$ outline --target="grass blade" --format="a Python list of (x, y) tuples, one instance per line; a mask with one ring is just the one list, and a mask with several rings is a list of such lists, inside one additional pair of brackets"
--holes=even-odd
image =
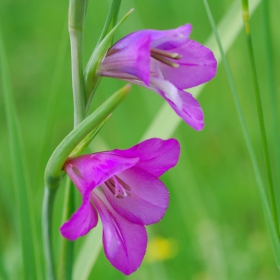
[(264, 115), (262, 107), (261, 95), (259, 86), (258, 81), (257, 72), (254, 55), (253, 49), (253, 45), (251, 36), (249, 16), (248, 5), (248, 1), (242, 1), (243, 5), (243, 17), (249, 55), (250, 65), (251, 63), (252, 79), (254, 88), (256, 104), (258, 119), (259, 126), (264, 157), (265, 162), (266, 172), (268, 183), (269, 196), (270, 200), (270, 205), (275, 226), (276, 230), (277, 230), (278, 238), (280, 237), (279, 232), (279, 226), (278, 221), (276, 204), (274, 190), (272, 174), (268, 145), (264, 120)]
[(243, 132), (245, 140), (249, 153), (251, 159), (254, 172), (257, 183), (258, 190), (260, 194), (261, 201), (264, 211), (265, 217), (267, 221), (273, 244), (273, 246), (278, 267), (280, 264), (280, 246), (277, 233), (275, 229), (273, 218), (271, 214), (270, 206), (268, 200), (264, 187), (261, 175), (256, 158), (246, 125), (245, 121), (240, 104), (235, 87), (227, 60), (222, 45), (212, 14), (207, 0), (203, 0), (207, 13), (219, 47), (228, 79), (238, 114)]
[(40, 269), (36, 263), (35, 251), (34, 244), (36, 244), (35, 239), (35, 235), (32, 227), (34, 218), (30, 209), (30, 186), (27, 182), (26, 177), (26, 173), (23, 155), (23, 149), (21, 143), (21, 136), (19, 130), (17, 115), (12, 95), (11, 87), (8, 76), (8, 69), (4, 47), (2, 38), (0, 33), (0, 77), (2, 86), (2, 90), (4, 98), (4, 103), (8, 128), (11, 158), (11, 166), (13, 173), (16, 200), (15, 204), (18, 212), (18, 228), (20, 237), (24, 279), (39, 279), (36, 269)]

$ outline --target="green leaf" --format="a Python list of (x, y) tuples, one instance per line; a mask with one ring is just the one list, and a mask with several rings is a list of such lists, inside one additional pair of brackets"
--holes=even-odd
[(112, 112), (126, 96), (130, 89), (130, 85), (126, 85), (118, 91), (108, 99), (95, 111), (83, 121), (63, 139), (61, 143), (57, 147), (50, 158), (46, 167), (45, 176), (45, 180), (46, 184), (50, 189), (54, 189), (58, 187), (60, 181), (61, 171), (64, 163), (71, 153), (88, 134), (93, 130), (100, 126), (104, 121)]
[(18, 229), (20, 237), (23, 268), (23, 279), (40, 279), (38, 272), (42, 270), (35, 261), (39, 259), (35, 255), (34, 245), (36, 242), (34, 231), (33, 232), (34, 218), (33, 213), (30, 209), (31, 193), (30, 186), (27, 182), (23, 151), (19, 129), (18, 119), (12, 94), (11, 87), (8, 75), (8, 69), (4, 47), (4, 44), (0, 33), (0, 77), (4, 99), (4, 103), (8, 128), (12, 169), (14, 181), (14, 189), (16, 196), (15, 207), (18, 213)]
[[(111, 30), (115, 25), (116, 24), (119, 11), (121, 3), (121, 0), (113, 0), (104, 26), (102, 32), (98, 41), (97, 45), (99, 45), (99, 44)], [(112, 43), (112, 40), (111, 41)]]
[(98, 69), (101, 62), (109, 47), (110, 47), (111, 41), (117, 29), (128, 17), (133, 11), (133, 9), (132, 9), (114, 26), (95, 49), (92, 54), (86, 67), (84, 75), (85, 79), (85, 85), (86, 97), (87, 107), (88, 107), (95, 89), (98, 84), (100, 80), (100, 76), (98, 74)]
[(109, 115), (104, 121), (91, 132), (81, 141), (71, 153), (69, 156), (70, 157), (75, 157), (81, 154), (91, 142), (99, 132), (100, 130), (111, 115)]

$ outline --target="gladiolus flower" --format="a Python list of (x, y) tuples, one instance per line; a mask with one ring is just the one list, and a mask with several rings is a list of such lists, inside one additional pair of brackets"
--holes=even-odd
[(141, 30), (130, 34), (120, 40), (109, 49), (100, 67), (100, 75), (120, 79), (146, 87), (154, 91), (163, 97), (183, 120), (196, 130), (201, 130), (204, 125), (204, 119), (202, 110), (197, 100), (189, 93), (183, 90), (191, 88), (211, 80), (216, 74), (217, 63), (212, 51), (199, 43), (188, 38), (192, 29), (191, 24), (187, 24), (176, 29), (163, 31), (153, 30)]
[(164, 140), (153, 138), (140, 143), (126, 150), (115, 150), (96, 153), (68, 159), (63, 167), (78, 189), (82, 196), (82, 204), (69, 220), (63, 224), (60, 230), (62, 235), (67, 239), (74, 240), (88, 233), (98, 222), (98, 212), (103, 225), (103, 241), (105, 254), (112, 265), (125, 274), (128, 275), (135, 271), (140, 265), (146, 252), (147, 240), (146, 226), (157, 222), (162, 219), (167, 209), (169, 200), (169, 194), (165, 186), (158, 178), (165, 172), (176, 165), (179, 157), (180, 149), (178, 141), (174, 139)]

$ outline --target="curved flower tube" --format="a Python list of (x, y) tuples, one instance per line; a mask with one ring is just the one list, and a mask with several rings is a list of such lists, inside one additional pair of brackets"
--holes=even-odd
[(101, 75), (120, 79), (146, 87), (154, 91), (163, 97), (183, 120), (192, 127), (197, 130), (203, 129), (204, 125), (204, 119), (202, 110), (197, 100), (190, 93), (183, 91), (185, 89), (197, 86), (210, 80), (216, 75), (217, 63), (212, 51), (199, 43), (188, 38), (192, 29), (191, 24), (187, 24), (175, 29), (163, 31), (153, 30), (143, 30), (137, 31), (128, 35), (117, 42), (109, 49), (99, 69)]
[(169, 194), (165, 186), (158, 178), (165, 172), (176, 165), (179, 157), (180, 149), (178, 141), (174, 139), (165, 140), (154, 138), (140, 143), (126, 150), (117, 150), (101, 152), (68, 159), (63, 167), (76, 186), (83, 197), (82, 204), (69, 220), (63, 224), (60, 230), (62, 235), (66, 238), (73, 240), (88, 233), (98, 222), (98, 212), (103, 225), (103, 241), (105, 254), (112, 265), (128, 276), (139, 267), (145, 255), (147, 243), (147, 235), (145, 226), (155, 223), (161, 220), (167, 210), (169, 199)]

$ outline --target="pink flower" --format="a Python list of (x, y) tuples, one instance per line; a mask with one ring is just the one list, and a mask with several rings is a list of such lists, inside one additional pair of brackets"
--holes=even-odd
[(176, 165), (179, 157), (180, 149), (178, 141), (174, 139), (164, 140), (153, 138), (140, 143), (126, 150), (119, 150), (107, 151), (68, 159), (63, 167), (82, 195), (83, 201), (81, 206), (61, 228), (61, 234), (66, 238), (73, 240), (88, 233), (91, 229), (97, 225), (99, 213), (103, 226), (103, 241), (105, 253), (112, 265), (125, 274), (128, 275), (135, 271), (140, 265), (146, 252), (147, 240), (146, 226), (157, 222), (162, 219), (168, 206), (169, 195), (165, 185), (157, 178), (165, 172)]
[(189, 39), (192, 27), (190, 23), (172, 30), (161, 31), (155, 30), (141, 30), (130, 34), (120, 40), (109, 49), (106, 56), (101, 65), (100, 70), (100, 75), (121, 79), (133, 83), (149, 88), (162, 96), (182, 119), (196, 130), (201, 130), (204, 125), (204, 119), (202, 110), (197, 100), (189, 93), (184, 91), (184, 89), (191, 88), (211, 80), (216, 75), (217, 63), (213, 53), (209, 49), (197, 42)]

